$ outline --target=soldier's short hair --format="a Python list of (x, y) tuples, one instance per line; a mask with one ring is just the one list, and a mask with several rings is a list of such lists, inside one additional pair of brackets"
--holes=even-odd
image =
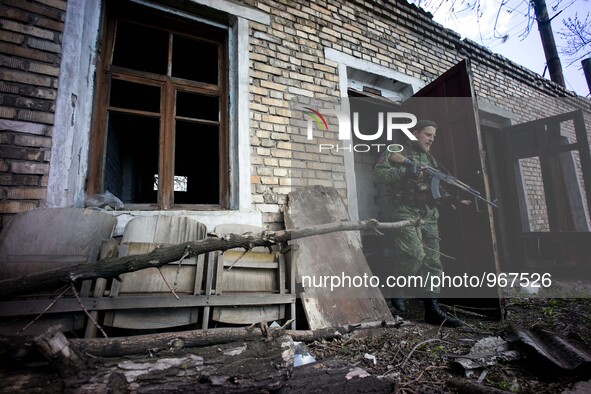
[(411, 130), (412, 131), (419, 131), (423, 129), (424, 128), (431, 126), (435, 128), (437, 128), (437, 124), (434, 121), (425, 119), (420, 119), (422, 120), (418, 120), (416, 124)]

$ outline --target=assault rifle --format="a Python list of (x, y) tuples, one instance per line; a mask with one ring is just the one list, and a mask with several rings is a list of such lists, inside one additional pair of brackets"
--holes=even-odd
[(496, 203), (488, 200), (481, 196), (481, 193), (456, 178), (450, 175), (440, 171), (430, 166), (424, 165), (418, 165), (410, 159), (405, 159), (404, 165), (413, 168), (413, 171), (421, 171), (431, 176), (431, 185), (430, 185), (432, 196), (435, 200), (442, 198), (440, 188), (441, 181), (453, 186), (479, 199), (496, 208), (497, 207)]

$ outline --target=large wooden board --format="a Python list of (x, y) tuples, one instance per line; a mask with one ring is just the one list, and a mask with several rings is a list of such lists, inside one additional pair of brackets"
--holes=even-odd
[[(212, 286), (216, 295), (225, 294), (235, 294), (239, 296), (246, 294), (260, 294), (264, 303), (264, 297), (275, 294), (285, 294), (285, 268), (280, 260), (278, 252), (270, 251), (263, 247), (256, 247), (247, 252), (241, 249), (212, 253), (213, 258), (211, 262), (215, 264), (215, 275)], [(285, 317), (285, 305), (268, 305), (252, 306), (236, 305), (231, 307), (217, 307), (213, 308), (211, 319), (214, 321), (233, 324), (247, 324), (265, 321), (277, 321)], [(227, 234), (261, 233), (263, 229), (259, 227), (239, 224), (222, 224), (215, 227), (214, 232), (220, 236)]]
[(96, 210), (73, 208), (49, 208), (33, 210), (16, 215), (3, 230), (0, 236), (0, 280), (75, 264), (96, 259), (102, 240), (110, 238), (117, 220), (111, 215)]
[[(0, 279), (6, 279), (59, 268), (67, 266), (96, 260), (102, 241), (110, 238), (116, 224), (116, 218), (109, 214), (95, 210), (75, 208), (44, 208), (21, 213), (15, 216), (3, 230), (0, 236)], [(85, 319), (83, 314), (69, 313), (38, 317), (31, 326), (26, 325), (35, 317), (27, 316), (20, 320), (12, 318), (0, 319), (0, 335), (14, 335), (26, 326), (25, 335), (37, 335), (45, 331), (49, 326), (60, 325), (65, 332), (83, 327)], [(56, 293), (52, 294), (55, 289), (48, 288), (44, 294), (35, 294), (46, 306), (50, 304), (50, 298), (55, 298)], [(23, 315), (27, 314), (26, 300), (17, 300), (15, 306)], [(79, 290), (81, 296), (86, 297), (90, 289), (90, 282), (85, 282)], [(56, 302), (52, 307), (57, 308), (68, 300), (64, 297)], [(4, 306), (0, 306), (0, 316), (7, 316), (7, 311)]]
[[(110, 297), (130, 297), (147, 296), (176, 298), (168, 286), (173, 287), (177, 295), (201, 295), (203, 290), (202, 284), (204, 267), (204, 255), (196, 257), (184, 259), (181, 264), (177, 262), (166, 265), (160, 269), (146, 269), (121, 275), (121, 282), (113, 282), (110, 293)], [(160, 215), (135, 218), (128, 223), (122, 238), (120, 255), (134, 255), (147, 253), (160, 245), (175, 244), (202, 239), (206, 236), (206, 226), (190, 217)], [(159, 329), (192, 324), (198, 322), (199, 308), (193, 308), (149, 309), (145, 307), (137, 310), (106, 312), (103, 324), (109, 326), (132, 329)]]
[[(374, 320), (393, 320), (392, 316), (379, 288), (361, 286), (357, 288), (341, 287), (335, 288), (331, 291), (330, 287), (307, 287), (301, 295), (303, 305), (310, 329), (316, 329)], [(338, 276), (361, 277), (372, 274), (362, 250), (361, 241), (358, 232), (336, 232), (328, 234), (309, 237), (292, 242), (298, 245), (296, 276), (296, 280), (301, 284), (303, 275), (314, 276), (318, 278), (328, 276)], [(289, 194), (289, 207), (284, 217), (287, 229), (309, 227), (322, 224), (349, 220), (344, 202), (335, 189), (318, 186), (313, 186), (299, 189)]]

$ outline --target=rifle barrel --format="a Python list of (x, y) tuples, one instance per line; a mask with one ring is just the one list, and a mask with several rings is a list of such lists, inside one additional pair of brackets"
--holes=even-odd
[(494, 207), (497, 208), (497, 205), (483, 197), (482, 197), (481, 193), (467, 184), (459, 180), (455, 177), (451, 175), (442, 172), (430, 166), (420, 167), (414, 167), (426, 172), (433, 177), (434, 177), (451, 185), (455, 186)]

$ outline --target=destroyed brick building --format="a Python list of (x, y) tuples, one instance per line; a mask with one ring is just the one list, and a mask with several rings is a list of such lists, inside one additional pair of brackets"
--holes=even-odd
[(450, 227), (454, 229), (449, 245), (463, 245), (462, 264), (478, 260), (491, 267), (529, 260), (553, 264), (559, 260), (577, 264), (588, 255), (589, 225), (590, 161), (587, 134), (591, 127), (590, 102), (434, 22), (430, 14), (404, 1), (257, 1), (194, 1), (4, 0), (0, 12), (1, 24), (0, 105), (0, 219), (3, 227), (18, 213), (45, 207), (85, 207), (85, 198), (110, 192), (123, 201), (124, 208), (110, 213), (117, 218), (115, 235), (121, 235), (131, 218), (161, 215), (191, 217), (210, 229), (229, 223), (258, 226), (274, 230), (284, 228), (284, 211), (289, 193), (300, 187), (317, 185), (336, 189), (344, 201), (351, 220), (379, 217), (379, 192), (370, 175), (374, 156), (343, 149), (318, 152), (318, 143), (339, 144), (335, 133), (328, 132), (309, 140), (304, 129), (293, 123), (294, 100), (351, 97), (372, 98), (400, 106), (414, 95), (462, 97), (470, 101), (470, 110), (462, 115), (467, 134), (442, 133), (441, 154), (453, 173), (500, 202), (498, 211), (487, 207), (464, 213)]

